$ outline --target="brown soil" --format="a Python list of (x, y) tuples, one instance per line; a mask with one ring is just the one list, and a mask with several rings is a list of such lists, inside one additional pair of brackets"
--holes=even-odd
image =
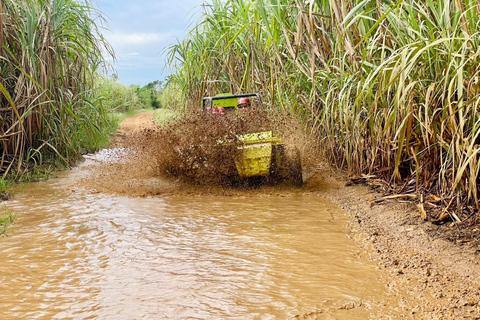
[(411, 318), (416, 319), (480, 319), (480, 250), (473, 242), (452, 243), (440, 228), (456, 229), (454, 223), (441, 227), (422, 220), (418, 209), (413, 203), (394, 200), (388, 203), (372, 204), (374, 200), (383, 196), (365, 185), (348, 186), (349, 182), (342, 173), (322, 170), (323, 174), (316, 175), (307, 182), (307, 189), (316, 190), (320, 187), (325, 194), (351, 215), (351, 227), (355, 235), (355, 240), (369, 252), (372, 258), (378, 261), (380, 266), (390, 273), (390, 285), (393, 290), (403, 291), (406, 295), (400, 294), (399, 304), (408, 299), (408, 305), (417, 305), (411, 312)]
[[(229, 188), (194, 186), (159, 175), (159, 163), (147, 148), (152, 144), (152, 131), (156, 131), (156, 126), (152, 119), (152, 113), (143, 113), (125, 120), (114, 139), (113, 147), (130, 149), (127, 154), (119, 156), (120, 160), (112, 162), (92, 159), (86, 161), (81, 170), (83, 186), (103, 192), (135, 196), (142, 196), (184, 192), (188, 193), (215, 192), (226, 194), (242, 193), (247, 194), (310, 193), (320, 193), (326, 195), (347, 211), (351, 219), (351, 228), (356, 242), (379, 263), (379, 267), (387, 270), (390, 276), (389, 285), (393, 291), (398, 293), (399, 305), (415, 306), (406, 317), (410, 319), (480, 319), (480, 248), (476, 241), (450, 241), (458, 226), (453, 223), (437, 226), (422, 220), (417, 207), (413, 203), (394, 201), (371, 205), (373, 199), (383, 196), (365, 185), (348, 186), (349, 182), (344, 174), (331, 169), (318, 159), (317, 164), (304, 170), (305, 186), (300, 189), (285, 187), (268, 187), (251, 190), (240, 190)], [(158, 134), (155, 139), (162, 139)]]
[(156, 127), (156, 124), (153, 118), (154, 111), (142, 113), (126, 118), (122, 123), (120, 127), (117, 131), (113, 139), (112, 144), (115, 147), (127, 147), (130, 142), (125, 140), (139, 134), (146, 129), (151, 129)]

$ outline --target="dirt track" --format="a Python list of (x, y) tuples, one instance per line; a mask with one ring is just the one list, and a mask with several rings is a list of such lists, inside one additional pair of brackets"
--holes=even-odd
[(155, 125), (153, 118), (154, 111), (149, 111), (151, 112), (146, 112), (138, 114), (128, 118), (123, 121), (119, 130), (116, 134), (133, 134), (146, 128), (153, 128)]
[[(319, 193), (327, 196), (348, 212), (351, 218), (351, 226), (356, 242), (378, 262), (380, 268), (385, 268), (391, 276), (389, 281), (391, 289), (398, 292), (399, 305), (416, 305), (408, 317), (412, 319), (480, 319), (480, 268), (479, 249), (471, 245), (458, 245), (444, 239), (439, 228), (428, 222), (422, 221), (415, 206), (410, 203), (391, 202), (373, 206), (369, 205), (370, 201), (381, 195), (365, 186), (348, 186), (344, 174), (336, 173), (320, 162), (317, 167), (304, 174), (307, 178), (306, 185), (301, 189), (285, 189), (267, 188), (245, 191), (215, 189), (206, 192), (239, 193)], [(193, 193), (201, 191), (159, 177), (155, 172), (155, 164), (150, 162), (140, 149), (127, 156), (125, 161), (105, 166), (92, 165), (93, 175), (84, 179), (86, 185), (99, 191), (138, 196), (183, 192)], [(153, 129), (152, 112), (134, 116), (124, 121), (114, 141), (115, 146), (123, 148), (131, 146), (132, 137), (141, 142), (142, 131), (137, 128)], [(454, 224), (442, 228), (455, 228)]]
[[(393, 290), (399, 290), (399, 304), (404, 300), (410, 300), (408, 304), (417, 306), (410, 312), (413, 319), (480, 319), (480, 269), (479, 250), (473, 246), (455, 244), (445, 239), (438, 227), (422, 220), (415, 205), (411, 203), (401, 203), (397, 201), (373, 206), (368, 203), (381, 195), (365, 186), (345, 186), (346, 182), (341, 175), (330, 174), (324, 183), (328, 187), (322, 190), (341, 207), (350, 213), (352, 229), (356, 235), (356, 241), (367, 250), (371, 252), (372, 259), (377, 260), (381, 268), (385, 268), (391, 276), (390, 285)], [(456, 228), (453, 224), (449, 228)]]

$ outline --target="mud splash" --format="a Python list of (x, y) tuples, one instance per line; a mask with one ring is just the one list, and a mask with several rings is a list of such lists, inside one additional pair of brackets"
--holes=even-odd
[[(293, 119), (283, 116), (270, 117), (264, 110), (252, 109), (248, 113), (238, 114), (233, 113), (225, 117), (208, 115), (203, 113), (193, 113), (165, 128), (161, 128), (152, 121), (150, 113), (138, 115), (128, 119), (117, 134), (113, 144), (116, 148), (93, 155), (86, 155), (86, 160), (76, 172), (84, 176), (79, 179), (84, 187), (100, 192), (121, 195), (142, 196), (166, 194), (177, 192), (234, 194), (238, 192), (229, 179), (237, 173), (233, 157), (238, 150), (234, 145), (226, 142), (234, 141), (237, 134), (272, 130), (283, 139), (288, 147), (287, 153), (295, 149), (303, 150), (305, 166), (312, 162), (315, 156), (308, 157), (314, 144), (303, 138), (298, 136), (297, 124)], [(286, 189), (284, 186), (277, 186), (270, 191)], [(102, 159), (105, 154), (108, 158)], [(257, 187), (248, 185), (246, 187)]]
[[(203, 112), (188, 114), (174, 123), (164, 128), (158, 128), (144, 132), (137, 144), (143, 146), (143, 152), (148, 152), (151, 158), (156, 160), (159, 171), (164, 175), (185, 180), (188, 184), (203, 185), (228, 185), (237, 174), (234, 158), (241, 152), (236, 146), (237, 136), (249, 133), (271, 131), (274, 135), (284, 140), (286, 128), (290, 128), (285, 122), (294, 120), (285, 117), (275, 116), (261, 108), (253, 108), (237, 112), (233, 110), (224, 115), (212, 114), (207, 114)], [(286, 144), (288, 153), (289, 148), (294, 148), (294, 144)]]

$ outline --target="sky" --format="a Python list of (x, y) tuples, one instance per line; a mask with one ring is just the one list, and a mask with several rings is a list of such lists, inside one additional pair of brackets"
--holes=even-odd
[(107, 21), (106, 30), (102, 31), (105, 37), (115, 50), (116, 56), (116, 61), (113, 65), (119, 78), (119, 82), (126, 85), (134, 84), (143, 85), (156, 80), (163, 80), (171, 71), (165, 68), (166, 58), (165, 48), (175, 43), (179, 39), (183, 39), (190, 28), (194, 26), (200, 17), (204, 0), (115, 0), (96, 0), (97, 6), (103, 13)]

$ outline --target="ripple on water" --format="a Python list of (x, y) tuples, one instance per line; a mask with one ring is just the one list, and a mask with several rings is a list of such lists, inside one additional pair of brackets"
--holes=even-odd
[(11, 237), (0, 240), (0, 275), (0, 308), (7, 318), (103, 318), (128, 319), (150, 318), (183, 319), (226, 319), (286, 319), (298, 315), (300, 319), (315, 314), (321, 318), (374, 319), (380, 315), (395, 314), (395, 302), (390, 300), (387, 289), (373, 263), (358, 255), (358, 249), (347, 235), (345, 214), (326, 199), (313, 195), (255, 197), (177, 196), (161, 198), (138, 198), (116, 197), (100, 194), (62, 193), (62, 186), (59, 182), (41, 190), (33, 188), (7, 205), (20, 214)]

